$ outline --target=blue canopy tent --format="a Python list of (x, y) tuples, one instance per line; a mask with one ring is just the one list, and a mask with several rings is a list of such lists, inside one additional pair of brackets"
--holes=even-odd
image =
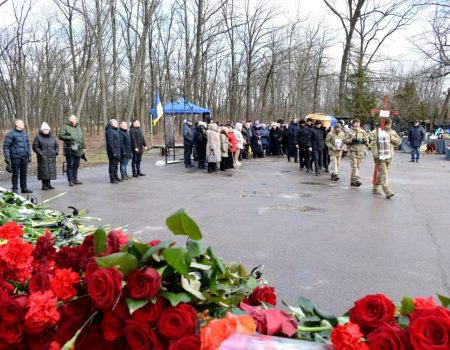
[[(182, 114), (191, 115), (203, 115), (203, 116), (212, 114), (211, 110), (194, 104), (188, 101), (187, 102), (182, 96), (178, 101), (166, 103), (163, 107), (164, 114), (171, 115), (178, 115)], [(152, 108), (151, 112), (152, 114), (156, 111)]]

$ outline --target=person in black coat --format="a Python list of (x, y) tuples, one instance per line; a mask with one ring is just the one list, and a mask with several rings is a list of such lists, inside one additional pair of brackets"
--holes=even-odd
[(121, 145), (120, 138), (118, 130), (118, 123), (116, 119), (111, 119), (105, 129), (105, 133), (107, 154), (109, 161), (109, 169), (110, 183), (116, 184), (122, 181), (118, 176), (118, 166), (120, 161), (121, 153)]
[(206, 154), (207, 136), (206, 123), (204, 122), (199, 122), (197, 126), (195, 128), (195, 134), (194, 141), (197, 153), (198, 167), (200, 169), (205, 169), (206, 167)]
[(253, 124), (251, 128), (251, 144), (253, 156), (253, 158), (261, 158), (264, 156), (263, 152), (262, 139), (262, 126), (259, 122), (259, 120), (256, 120)]
[(290, 162), (292, 156), (294, 158), (295, 163), (298, 163), (298, 151), (296, 147), (296, 136), (298, 128), (298, 120), (295, 116), (292, 121), (290, 123), (288, 127), (288, 162)]
[(243, 149), (240, 156), (242, 158), (238, 160), (247, 159), (248, 159), (249, 150), (250, 142), (251, 144), (251, 139), (250, 122), (247, 122), (243, 121), (242, 124), (242, 129), (241, 131), (244, 141)]
[(311, 147), (311, 129), (306, 125), (306, 121), (302, 118), (299, 123), (299, 127), (297, 130), (296, 139), (297, 147), (299, 150), (299, 157), (300, 169), (301, 171), (306, 168), (306, 171), (309, 172), (310, 171)]
[(288, 154), (289, 142), (289, 133), (288, 128), (284, 120), (279, 120), (278, 122), (280, 125), (280, 130), (282, 134), (281, 145), (282, 156), (284, 156)]
[(320, 169), (322, 168), (323, 154), (323, 150), (325, 147), (324, 136), (323, 132), (321, 128), (321, 121), (316, 119), (314, 128), (311, 129), (311, 143), (315, 173), (316, 177), (320, 175)]
[[(323, 150), (323, 167), (326, 173), (329, 173), (330, 156), (328, 150), (329, 149), (325, 146)], [(324, 140), (326, 140), (327, 136), (330, 132), (331, 131), (331, 127), (324, 127), (322, 128), (323, 136)]]
[(140, 169), (142, 157), (144, 150), (147, 150), (147, 145), (145, 141), (144, 136), (140, 128), (140, 120), (134, 120), (131, 125), (129, 133), (131, 141), (132, 147), (132, 169), (133, 177), (144, 176), (146, 175), (141, 172), (141, 167)]
[(410, 162), (414, 162), (418, 163), (419, 162), (420, 154), (420, 148), (424, 139), (425, 139), (425, 131), (420, 125), (419, 121), (415, 121), (414, 126), (410, 128), (408, 135), (408, 140), (410, 144), (412, 150), (411, 151), (411, 158)]
[(271, 152), (272, 156), (281, 157), (282, 155), (281, 144), (283, 135), (277, 123), (273, 123), (269, 132), (269, 136), (270, 142)]
[(51, 134), (49, 125), (45, 122), (41, 126), (39, 134), (34, 138), (32, 146), (33, 151), (37, 154), (37, 161), (38, 165), (37, 170), (37, 178), (42, 181), (42, 190), (47, 191), (55, 188), (51, 185), (51, 180), (55, 180), (57, 178), (56, 163), (56, 158), (59, 153), (59, 146), (55, 137)]
[(124, 121), (120, 123), (119, 132), (120, 142), (121, 148), (120, 167), (120, 171), (122, 180), (128, 180), (133, 178), (128, 176), (127, 171), (127, 166), (129, 161), (132, 157), (132, 149), (131, 140), (130, 136), (128, 132), (128, 124)]
[(31, 154), (28, 136), (24, 130), (25, 126), (24, 121), (17, 119), (14, 124), (14, 128), (5, 136), (3, 147), (3, 152), (6, 164), (12, 166), (12, 189), (14, 193), (18, 194), (18, 188), (19, 176), (20, 178), (21, 193), (30, 193), (34, 192), (27, 188), (27, 177), (28, 163), (31, 162)]
[(184, 152), (184, 163), (186, 168), (192, 168), (193, 166), (191, 163), (191, 158), (194, 142), (195, 135), (195, 131), (193, 127), (193, 122), (191, 117), (188, 117), (185, 122), (183, 126), (182, 132), (183, 136)]

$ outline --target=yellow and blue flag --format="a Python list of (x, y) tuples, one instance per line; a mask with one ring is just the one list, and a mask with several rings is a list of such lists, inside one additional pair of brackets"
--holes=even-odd
[(152, 114), (153, 125), (157, 125), (156, 124), (163, 115), (163, 107), (160, 100), (159, 91), (156, 92), (156, 97), (154, 107), (151, 112)]

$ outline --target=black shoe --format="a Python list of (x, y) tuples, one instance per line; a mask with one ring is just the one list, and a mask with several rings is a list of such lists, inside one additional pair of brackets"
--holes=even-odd
[(336, 173), (334, 180), (334, 181), (338, 181), (340, 179)]
[(413, 159), (412, 159), (408, 162), (413, 162), (414, 164), (415, 160)]
[(51, 190), (55, 189), (55, 187), (54, 187), (50, 184), (50, 180), (47, 184), (47, 187)]
[(118, 184), (119, 182), (118, 181), (114, 179), (115, 180), (110, 180), (110, 183), (114, 184)]
[(147, 176), (143, 173), (140, 172), (136, 175), (141, 176)]
[(114, 179), (118, 182), (122, 182), (123, 180), (120, 178), (118, 177)]
[(19, 193), (18, 189), (12, 189), (12, 192), (15, 194), (19, 195)]
[(419, 161), (417, 158), (415, 162), (418, 163)]
[(70, 187), (75, 186), (74, 182), (73, 181), (69, 181), (69, 186), (72, 186)]
[(82, 185), (83, 183), (82, 182), (77, 180), (73, 180), (73, 184), (78, 185)]
[(354, 187), (359, 187), (360, 185), (359, 186), (357, 182), (352, 182), (350, 185)]
[(356, 182), (357, 187), (359, 187), (363, 184), (361, 182), (357, 181)]
[(335, 174), (331, 174), (331, 181), (335, 181), (336, 175)]
[(139, 176), (135, 173), (133, 173), (132, 177), (136, 178)]
[(43, 191), (47, 191), (50, 190), (50, 189), (47, 184), (43, 185), (42, 184), (42, 189)]
[(29, 193), (33, 193), (33, 191), (27, 188), (23, 188), (22, 190), (21, 188), (21, 193), (24, 194)]
[(298, 160), (295, 160), (295, 163), (299, 163)]

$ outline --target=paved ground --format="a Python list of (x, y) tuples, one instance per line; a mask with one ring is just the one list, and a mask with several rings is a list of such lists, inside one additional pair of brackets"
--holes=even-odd
[[(282, 159), (249, 160), (238, 170), (220, 174), (209, 175), (196, 169), (186, 171), (181, 164), (159, 167), (154, 166), (156, 157), (144, 160), (143, 169), (148, 175), (117, 185), (108, 184), (107, 166), (83, 169), (79, 178), (86, 183), (82, 187), (69, 188), (62, 177), (53, 183), (58, 189), (49, 193), (42, 192), (36, 180), (29, 183), (39, 200), (45, 199), (63, 191), (68, 193), (52, 204), (61, 210), (70, 205), (88, 209), (90, 215), (102, 217), (105, 222), (117, 226), (129, 223), (129, 230), (145, 240), (170, 238), (164, 223), (167, 216), (182, 207), (197, 221), (204, 234), (204, 245), (210, 244), (227, 261), (240, 260), (250, 268), (261, 263), (265, 265), (265, 277), (276, 287), (280, 299), (295, 303), (299, 294), (311, 298), (323, 309), (333, 312), (342, 312), (351, 306), (352, 301), (368, 293), (383, 292), (398, 301), (403, 295), (422, 296), (432, 295), (435, 291), (450, 294), (450, 162), (446, 162), (442, 156), (428, 156), (418, 164), (408, 163), (408, 155), (398, 153), (392, 172), (392, 187), (397, 195), (391, 200), (372, 195), (370, 181), (373, 165), (369, 158), (364, 161), (362, 173), (364, 185), (358, 189), (348, 187), (349, 165), (347, 158), (343, 160), (341, 182), (331, 184), (327, 175), (317, 177), (298, 172), (297, 165)], [(1, 181), (0, 185), (9, 188), (9, 182)]]

